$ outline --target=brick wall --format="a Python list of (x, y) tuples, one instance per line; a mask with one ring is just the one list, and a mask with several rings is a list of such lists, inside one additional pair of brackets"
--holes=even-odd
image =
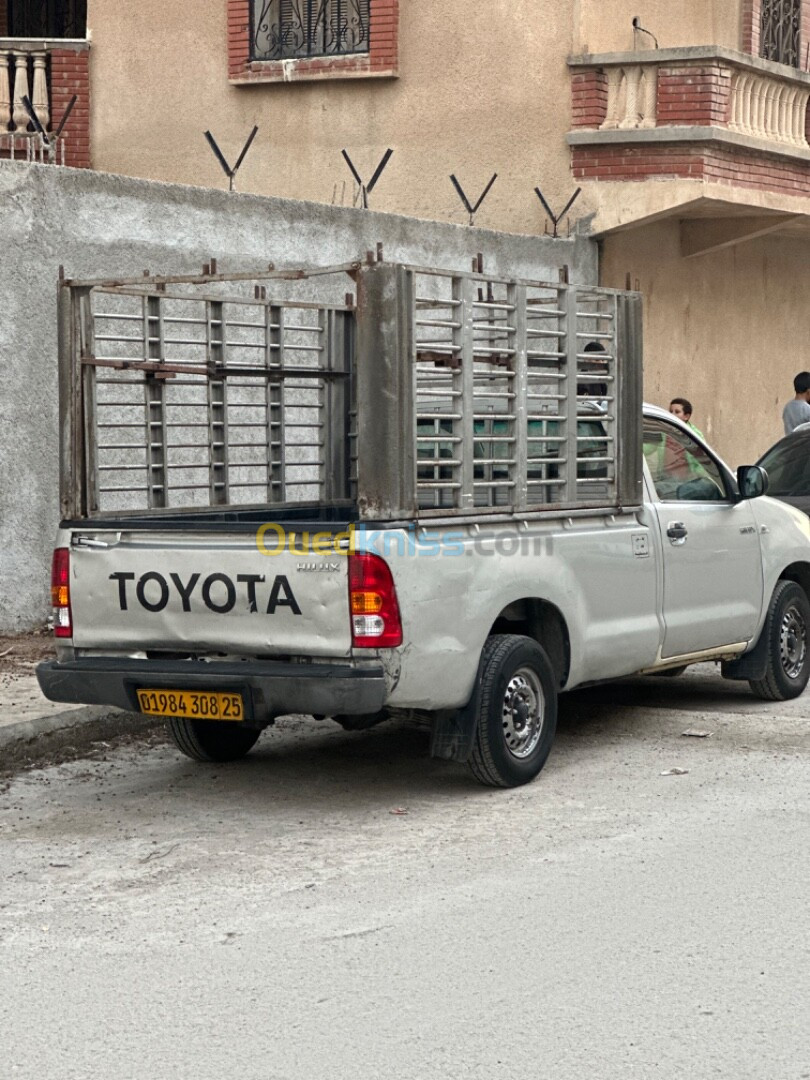
[[(657, 126), (676, 125), (723, 125), (728, 122), (730, 107), (731, 71), (719, 63), (700, 66), (659, 66), (657, 89)], [(572, 129), (599, 128), (607, 114), (607, 77), (603, 68), (575, 73), (572, 78)]]
[(250, 61), (250, 0), (227, 0), (228, 49), (228, 78), (234, 83), (285, 82), (310, 79), (394, 76), (398, 75), (398, 48), (399, 0), (370, 0), (370, 47), (368, 53), (341, 56), (303, 58), (284, 61)]
[(607, 105), (607, 77), (603, 69), (594, 69), (574, 74), (572, 78), (572, 128), (598, 128), (606, 117)]
[(389, 70), (396, 71), (398, 66), (398, 56), (399, 0), (371, 0), (371, 18), (370, 51), (372, 70)]
[(245, 73), (248, 68), (250, 56), (250, 7), (249, 0), (227, 0), (228, 65), (229, 78), (235, 78)]
[(742, 0), (742, 41), (741, 46), (742, 50), (755, 56), (759, 56), (760, 44), (761, 0)]
[(670, 144), (653, 144), (646, 146), (620, 146), (574, 147), (572, 165), (575, 180), (631, 181), (651, 179), (696, 178), (718, 183), (790, 195), (810, 196), (810, 168), (803, 162), (792, 162), (768, 155), (715, 146)]
[(89, 84), (89, 48), (79, 49), (52, 49), (50, 54), (51, 72), (51, 108), (52, 124), (54, 128), (59, 124), (72, 96), (76, 93), (78, 97), (62, 135), (66, 140), (65, 165), (79, 168), (91, 167), (90, 143)]
[(676, 125), (701, 125), (726, 124), (729, 118), (730, 102), (731, 72), (719, 64), (712, 64), (704, 66), (662, 67), (658, 72), (657, 126)]

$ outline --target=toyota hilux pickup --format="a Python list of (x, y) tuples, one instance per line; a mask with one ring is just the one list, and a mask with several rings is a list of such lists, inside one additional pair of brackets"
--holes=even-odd
[(268, 273), (250, 295), (222, 276), (61, 283), (60, 364), (62, 414), (62, 517), (53, 558), (52, 591), (57, 657), (38, 666), (41, 690), (54, 701), (108, 705), (165, 718), (178, 749), (199, 761), (229, 761), (249, 753), (264, 728), (288, 713), (330, 718), (355, 731), (398, 716), (430, 724), (433, 755), (468, 763), (480, 782), (505, 788), (528, 782), (541, 771), (553, 743), (559, 693), (635, 674), (675, 673), (696, 661), (718, 661), (725, 678), (747, 680), (756, 696), (784, 700), (802, 693), (810, 676), (810, 523), (805, 515), (767, 497), (767, 475), (755, 465), (731, 471), (703, 440), (674, 416), (641, 402), (640, 299), (636, 294), (378, 262), (322, 270)]

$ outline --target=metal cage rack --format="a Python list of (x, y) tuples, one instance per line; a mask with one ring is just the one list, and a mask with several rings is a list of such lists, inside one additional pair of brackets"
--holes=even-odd
[[(637, 505), (641, 471), (632, 449), (640, 414), (640, 341), (638, 297), (610, 290), (443, 271), (378, 261), (303, 271), (63, 282), (60, 291), (60, 357), (63, 446), (62, 512), (68, 518), (251, 507), (342, 506), (364, 518), (387, 519)], [(346, 293), (347, 273), (356, 287)]]

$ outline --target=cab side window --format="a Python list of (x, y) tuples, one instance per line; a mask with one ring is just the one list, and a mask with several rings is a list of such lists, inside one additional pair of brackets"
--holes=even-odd
[(702, 446), (686, 433), (663, 421), (647, 419), (644, 424), (643, 447), (644, 454), (658, 498), (663, 501), (722, 501), (729, 497), (724, 478), (719, 467)]

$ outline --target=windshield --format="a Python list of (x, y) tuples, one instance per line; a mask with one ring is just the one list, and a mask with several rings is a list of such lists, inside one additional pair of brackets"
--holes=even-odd
[(768, 492), (772, 495), (784, 495), (801, 496), (810, 495), (810, 440), (803, 438), (792, 438), (778, 444), (765, 454), (759, 463), (767, 472), (769, 480)]

